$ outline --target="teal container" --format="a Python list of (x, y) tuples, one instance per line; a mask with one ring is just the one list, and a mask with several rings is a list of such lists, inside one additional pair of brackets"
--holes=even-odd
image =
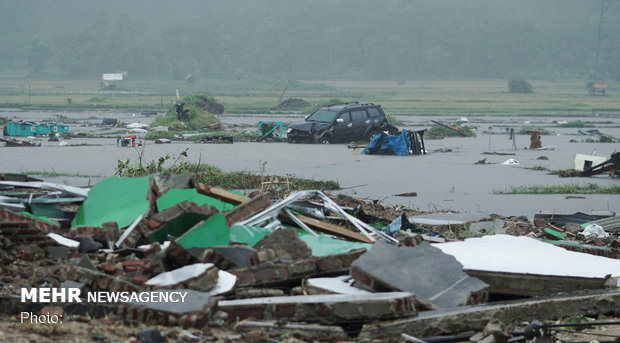
[(65, 125), (52, 123), (40, 124), (32, 122), (7, 122), (3, 131), (5, 136), (45, 136), (52, 132), (57, 133), (69, 133), (69, 126)]

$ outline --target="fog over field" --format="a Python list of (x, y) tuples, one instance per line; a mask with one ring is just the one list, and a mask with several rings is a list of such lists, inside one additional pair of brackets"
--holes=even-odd
[(607, 82), (620, 78), (620, 2), (607, 0), (534, 0), (512, 1), (484, 0), (461, 1), (455, 0), (425, 1), (316, 0), (214, 1), (193, 0), (175, 1), (147, 0), (112, 1), (53, 0), (0, 1), (0, 77), (18, 77), (84, 79), (101, 78), (101, 73), (126, 71), (131, 79), (184, 79), (189, 73), (201, 78), (216, 78), (375, 79), (404, 81), (415, 79), (497, 79), (520, 78), (543, 80), (577, 79)]

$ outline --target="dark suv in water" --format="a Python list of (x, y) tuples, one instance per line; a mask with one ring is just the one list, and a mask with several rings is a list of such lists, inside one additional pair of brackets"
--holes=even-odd
[(303, 123), (293, 124), (289, 126), (288, 136), (288, 142), (295, 143), (320, 143), (324, 144), (365, 140), (369, 141), (373, 136), (381, 131), (388, 129), (387, 118), (380, 105), (371, 103), (367, 104), (351, 103), (346, 104), (334, 105), (321, 108), (307, 117)]

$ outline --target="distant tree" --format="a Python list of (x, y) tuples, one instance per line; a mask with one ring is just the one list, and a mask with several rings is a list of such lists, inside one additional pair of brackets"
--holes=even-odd
[(527, 81), (522, 79), (511, 79), (508, 83), (509, 92), (512, 93), (519, 93), (524, 94), (529, 93), (533, 93), (532, 85)]
[(39, 39), (34, 39), (30, 41), (27, 52), (27, 60), (28, 66), (30, 70), (33, 75), (37, 75), (41, 73), (45, 68), (45, 63), (49, 60), (51, 53), (51, 49), (48, 43), (44, 42)]

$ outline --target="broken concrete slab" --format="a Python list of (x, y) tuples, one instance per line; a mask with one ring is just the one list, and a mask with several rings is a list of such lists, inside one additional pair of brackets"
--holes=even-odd
[(350, 275), (345, 275), (343, 276), (316, 278), (311, 278), (306, 281), (306, 287), (311, 294), (370, 294), (371, 292), (361, 289), (352, 285), (354, 280)]
[(96, 271), (98, 270), (91, 260), (88, 256), (89, 255), (83, 255), (80, 259), (76, 265), (83, 268), (91, 270)]
[(221, 255), (233, 264), (233, 268), (239, 268), (250, 267), (256, 257), (257, 250), (247, 246), (243, 245), (232, 245), (230, 246), (222, 246), (213, 248), (217, 253)]
[(52, 239), (58, 244), (64, 247), (73, 248), (77, 248), (80, 244), (80, 242), (70, 239), (58, 234), (54, 233), (48, 233), (47, 236)]
[(78, 251), (80, 252), (89, 253), (93, 253), (98, 251), (99, 250), (99, 246), (98, 245), (95, 241), (92, 236), (80, 236), (82, 237), (78, 237), (79, 242)]
[(478, 221), (488, 216), (487, 214), (479, 213), (434, 213), (432, 214), (427, 214), (414, 216), (408, 218), (411, 223), (423, 224), (432, 225), (453, 225), (466, 224), (466, 223)]
[(351, 264), (351, 273), (359, 287), (377, 291), (404, 291), (413, 293), (418, 297), (428, 300), (442, 307), (451, 307), (468, 304), (485, 303), (488, 297), (487, 289), (488, 285), (480, 280), (465, 274), (462, 266), (454, 257), (447, 254), (425, 242), (413, 247), (398, 247), (382, 242), (377, 242), (371, 251), (367, 252)]
[(69, 250), (67, 247), (63, 246), (49, 246), (47, 250), (49, 255), (52, 259), (56, 260), (60, 259), (61, 260), (67, 259), (69, 255)]
[(612, 281), (608, 278), (620, 278), (620, 260), (613, 259), (570, 251), (548, 243), (524, 236), (518, 237), (507, 235), (494, 235), (477, 238), (469, 238), (462, 242), (452, 242), (433, 245), (445, 253), (452, 255), (462, 264), (466, 272), (479, 278), (490, 284), (490, 292), (521, 295), (541, 295), (595, 288), (603, 288)]
[(500, 303), (462, 307), (432, 311), (419, 312), (419, 317), (365, 325), (356, 341), (365, 341), (373, 339), (380, 339), (386, 341), (398, 338), (402, 332), (417, 337), (445, 335), (482, 330), (491, 319), (497, 319), (506, 323), (514, 323), (526, 321), (530, 321), (534, 318), (542, 321), (547, 320), (554, 320), (576, 316), (592, 315), (597, 316), (603, 315), (616, 316), (620, 315), (620, 289), (611, 291), (598, 291), (582, 292)]
[(339, 323), (352, 323), (392, 318), (412, 317), (416, 315), (415, 298), (413, 294), (405, 292), (389, 292), (387, 293), (380, 293), (349, 295), (336, 294), (332, 295), (289, 296), (223, 301), (218, 301), (218, 309), (226, 313), (229, 321), (241, 320), (252, 318), (262, 320), (271, 320), (284, 319), (288, 321), (298, 321), (328, 324)]
[(187, 288), (202, 291), (206, 291), (214, 287), (218, 280), (218, 270), (212, 263), (195, 263), (197, 264), (188, 265), (169, 272), (162, 273), (146, 281), (144, 285), (159, 288), (168, 288), (172, 289), (177, 288)]

